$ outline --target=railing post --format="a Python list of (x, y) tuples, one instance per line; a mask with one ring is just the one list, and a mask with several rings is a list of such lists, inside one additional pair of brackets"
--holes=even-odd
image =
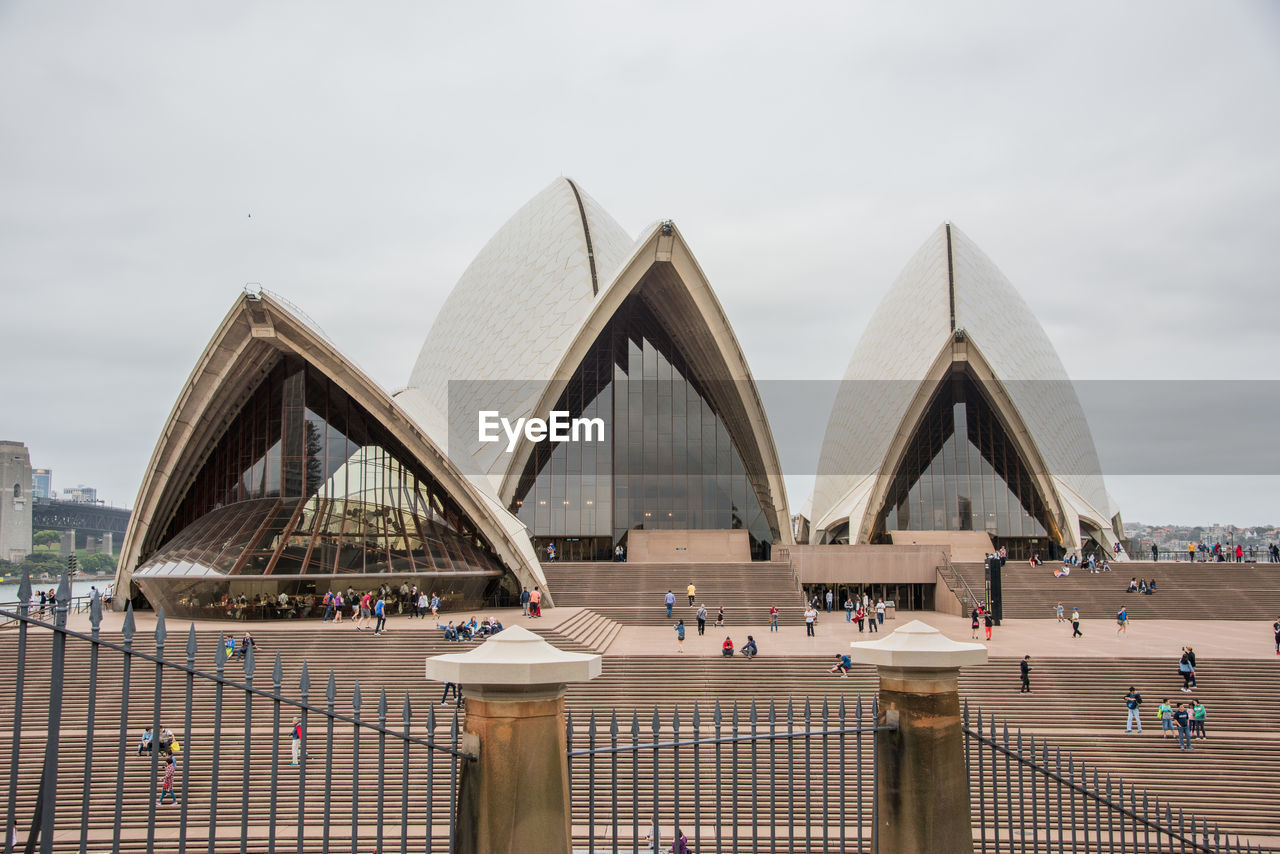
[(29, 609), (31, 595), (30, 572), (24, 569), (18, 590), (19, 635), (14, 692), (14, 710), (12, 722), (11, 753), (6, 820), (3, 844), (4, 854), (11, 854), (17, 834), (17, 800), (19, 763), (21, 752), (23, 699), (25, 680), (25, 665)]
[(464, 764), (457, 802), (457, 851), (461, 854), (496, 851), (517, 851), (533, 854), (568, 854), (571, 848), (567, 734), (564, 704), (565, 684), (593, 679), (601, 673), (601, 655), (562, 652), (535, 634), (519, 626), (507, 628), (468, 653), (439, 655), (426, 660), (426, 678), (462, 686), (467, 708), (465, 749), (479, 757)]
[(851, 643), (853, 660), (876, 665), (879, 675), (877, 726), (888, 728), (876, 733), (877, 808), (872, 850), (885, 854), (929, 852), (936, 854), (973, 854), (969, 791), (957, 681), (960, 666), (987, 662), (987, 649), (981, 644), (952, 642), (932, 626), (913, 620), (879, 641)]
[(53, 847), (55, 808), (60, 740), (63, 680), (65, 659), (66, 627), (70, 598), (70, 572), (63, 573), (55, 598), (50, 678), (49, 721), (41, 789), (39, 793), (40, 814), (37, 820), (40, 828), (40, 854), (51, 854)]

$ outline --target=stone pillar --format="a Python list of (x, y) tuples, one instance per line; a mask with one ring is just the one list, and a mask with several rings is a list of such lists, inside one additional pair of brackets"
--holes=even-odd
[(534, 633), (518, 626), (505, 629), (470, 652), (435, 656), (426, 661), (426, 678), (461, 685), (466, 703), (465, 732), (478, 741), (478, 759), (464, 762), (457, 805), (457, 850), (463, 854), (517, 850), (529, 854), (569, 854), (571, 846), (567, 752), (564, 703), (565, 684), (593, 679), (601, 673), (601, 655), (561, 652)]
[(71, 555), (75, 553), (75, 530), (67, 530), (62, 532), (60, 543), (60, 557), (64, 560)]
[(853, 661), (877, 665), (879, 676), (877, 724), (897, 727), (890, 731), (876, 733), (878, 789), (876, 826), (872, 832), (879, 851), (885, 854), (973, 854), (969, 792), (957, 679), (960, 666), (987, 662), (985, 645), (950, 641), (936, 629), (920, 621), (911, 621), (881, 640), (851, 644)]
[(101, 548), (101, 552), (110, 556), (114, 556), (113, 532), (106, 532), (102, 534)]

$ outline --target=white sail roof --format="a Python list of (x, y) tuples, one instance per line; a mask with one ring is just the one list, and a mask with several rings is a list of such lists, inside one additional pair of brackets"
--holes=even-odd
[[(558, 178), (515, 213), (483, 248), (462, 275), (435, 320), (409, 378), (409, 388), (422, 396), (421, 404), (445, 415), (449, 436), (433, 435), (468, 475), (489, 474), (498, 457), (498, 446), (476, 442), (476, 413), (483, 409), (499, 410), (506, 418), (526, 417), (596, 299), (632, 248), (633, 240), (600, 206), (568, 178)], [(459, 440), (470, 440), (461, 448)]]
[[(906, 265), (881, 302), (854, 351), (835, 402), (823, 443), (813, 498), (812, 530), (817, 533), (849, 520), (853, 538), (876, 508), (868, 505), (876, 476), (885, 476), (889, 450), (899, 432), (910, 432), (915, 425), (903, 423), (921, 385), (959, 329), (979, 349), (1025, 424), (1036, 451), (1057, 491), (1070, 494), (1047, 496), (1065, 516), (1081, 515), (1107, 526), (1112, 515), (1095, 448), (1083, 410), (1054, 346), (1022, 297), (986, 254), (953, 225), (940, 225)], [(1064, 532), (1074, 542), (1073, 527)]]

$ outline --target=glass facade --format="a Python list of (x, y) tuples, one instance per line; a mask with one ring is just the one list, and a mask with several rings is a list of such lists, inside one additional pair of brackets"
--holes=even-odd
[[(290, 356), (279, 361), (240, 410), (212, 451), (180, 505), (134, 574), (150, 598), (160, 578), (267, 577), (380, 575), (478, 577), (496, 594), (503, 569), (492, 548), (443, 489), (385, 429), (342, 390), (302, 359)], [(418, 578), (414, 583), (437, 587), (441, 582)], [(206, 590), (206, 604), (215, 596)]]
[(561, 559), (608, 559), (630, 529), (746, 529), (755, 559), (766, 557), (774, 536), (739, 452), (709, 394), (708, 378), (699, 377), (641, 297), (633, 294), (618, 310), (576, 371), (555, 408), (576, 417), (600, 418), (605, 422), (604, 441), (541, 442), (536, 445), (519, 482), (511, 508), (531, 530), (541, 554), (547, 543), (555, 544)]
[(1053, 556), (1062, 539), (1025, 463), (984, 392), (965, 372), (959, 372), (940, 383), (895, 475), (872, 532), (871, 542), (887, 542), (887, 531), (900, 530), (987, 531), (999, 545), (1006, 545), (1014, 557), (1028, 557), (1037, 550), (1043, 557)]

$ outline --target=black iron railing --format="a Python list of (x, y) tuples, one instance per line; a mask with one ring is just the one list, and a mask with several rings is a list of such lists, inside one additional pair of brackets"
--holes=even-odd
[(655, 825), (660, 831), (661, 852), (669, 850), (678, 827), (687, 836), (690, 851), (743, 852), (826, 852), (871, 851), (876, 799), (876, 732), (893, 728), (877, 725), (874, 701), (865, 706), (859, 697), (850, 709), (843, 699), (833, 706), (825, 700), (816, 712), (807, 699), (798, 711), (795, 703), (724, 707), (716, 701), (706, 715), (697, 704), (683, 716), (677, 707), (665, 721), (656, 706), (643, 730), (639, 713), (633, 710), (629, 723), (614, 710), (605, 722), (590, 713), (583, 728), (581, 715), (568, 718), (571, 798), (576, 841), (592, 852), (647, 851)]
[[(134, 649), (137, 631), (132, 610), (127, 610), (118, 643), (101, 637), (102, 605), (96, 597), (90, 604), (91, 635), (67, 629), (70, 583), (65, 576), (57, 592), (53, 624), (30, 616), (30, 583), (23, 579), (18, 610), (0, 613), (18, 623), (4, 851), (120, 851), (122, 846), (184, 853), (190, 849), (257, 851), (454, 851), (455, 806), (460, 764), (471, 756), (463, 747), (457, 707), (438, 722), (434, 707), (428, 707), (423, 735), (414, 735), (413, 713), (407, 691), (397, 720), (391, 720), (385, 687), (379, 694), (375, 721), (362, 717), (363, 701), (358, 680), (353, 685), (349, 711), (338, 711), (336, 678), (330, 669), (323, 705), (312, 703), (309, 667), (303, 662), (294, 697), (285, 695), (283, 659), (276, 653), (269, 687), (254, 687), (256, 664), (253, 645), (238, 659), (229, 658), (219, 636), (211, 671), (197, 666), (201, 646), (193, 625), (188, 631), (183, 664), (166, 659), (167, 632), (163, 612), (157, 614), (153, 654)], [(45, 672), (45, 661), (28, 670), (31, 638), (51, 634), (47, 720), (33, 726), (23, 714), (38, 696), (27, 696), (28, 677)], [(87, 707), (73, 697), (76, 719), (63, 719), (67, 642), (88, 644)], [(116, 656), (120, 669), (118, 692), (118, 733), (100, 736), (95, 730), (107, 694), (117, 695), (116, 686), (99, 679), (103, 659)], [(134, 675), (152, 671), (151, 714), (132, 733), (129, 714)], [(282, 738), (282, 722), (293, 715), (300, 719), (295, 780), (283, 785), (284, 739), (293, 753), (292, 732)], [(158, 802), (163, 767), (174, 756), (178, 820)], [(146, 805), (138, 804), (139, 760), (131, 755), (144, 725), (152, 728), (151, 748), (146, 751)], [(23, 744), (38, 737), (44, 739), (43, 761), (35, 787), (24, 761)], [(362, 749), (362, 737), (372, 740), (377, 752), (374, 793), (362, 800), (361, 767), (374, 764)], [(114, 774), (94, 773), (103, 740), (115, 742)], [(255, 706), (269, 704), (271, 735), (264, 751), (264, 735), (254, 729)], [(79, 731), (84, 731), (83, 769), (69, 767), (66, 744), (79, 744)], [(179, 719), (183, 728), (174, 735), (181, 750), (165, 751), (166, 724)], [(81, 802), (66, 797), (68, 781), (76, 776)], [(239, 798), (227, 798), (226, 783), (239, 777)], [(179, 710), (168, 682), (176, 677), (183, 700)], [(243, 719), (234, 721), (233, 700), (244, 696)], [(242, 682), (228, 677), (231, 664), (242, 670)], [(199, 767), (201, 782), (193, 788), (192, 767)], [(240, 767), (229, 761), (239, 746)], [(336, 769), (334, 757), (351, 756)], [(349, 802), (349, 826), (341, 823)], [(387, 781), (398, 770), (398, 787)], [(345, 786), (335, 774), (350, 774)], [(109, 827), (99, 817), (110, 811)]]
[(1087, 766), (1031, 734), (1025, 738), (1020, 730), (1014, 731), (966, 705), (962, 716), (975, 832), (975, 852), (1178, 852), (1182, 854), (1208, 854), (1262, 851), (1222, 833), (1217, 825), (1149, 796), (1146, 792)]

